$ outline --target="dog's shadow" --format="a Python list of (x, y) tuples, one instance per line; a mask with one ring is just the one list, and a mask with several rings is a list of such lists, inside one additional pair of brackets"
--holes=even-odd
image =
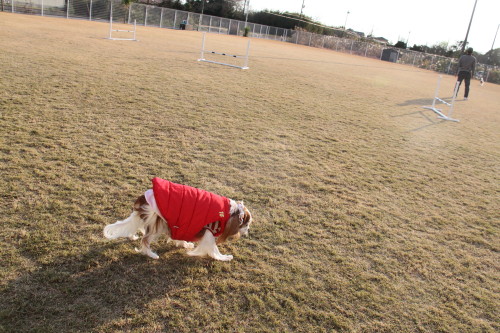
[[(59, 332), (80, 331), (97, 331), (119, 318), (126, 318), (142, 309), (152, 300), (179, 292), (186, 284), (186, 278), (195, 279), (197, 274), (205, 276), (218, 265), (209, 259), (188, 257), (180, 250), (161, 243), (160, 260), (154, 260), (143, 255), (133, 252), (134, 243), (124, 247), (124, 242), (100, 243), (89, 251), (75, 256), (64, 257), (48, 264), (38, 264), (36, 270), (23, 274), (3, 287), (0, 293), (0, 330), (13, 331), (55, 331)], [(105, 253), (116, 253), (114, 247), (132, 248), (122, 256), (117, 258)], [(22, 254), (27, 258), (35, 259), (30, 252)]]

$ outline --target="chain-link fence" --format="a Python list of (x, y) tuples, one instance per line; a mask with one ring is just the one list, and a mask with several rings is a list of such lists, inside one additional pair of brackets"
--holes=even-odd
[[(137, 24), (151, 27), (194, 30), (220, 34), (238, 35), (242, 37), (246, 33), (249, 37), (268, 39), (333, 50), (360, 56), (378, 59), (382, 59), (382, 52), (388, 47), (384, 45), (356, 40), (316, 34), (308, 32), (274, 27), (207, 15), (136, 3), (125, 5), (119, 0), (0, 0), (0, 10), (18, 13), (48, 16), (57, 16), (69, 18), (85, 19), (95, 21), (109, 21), (112, 12), (113, 22), (120, 23)], [(454, 75), (457, 71), (457, 60), (445, 57), (407, 50), (395, 49), (398, 54), (395, 58), (395, 62), (421, 68)], [(491, 66), (477, 64), (476, 75), (487, 79), (491, 70), (496, 70)]]

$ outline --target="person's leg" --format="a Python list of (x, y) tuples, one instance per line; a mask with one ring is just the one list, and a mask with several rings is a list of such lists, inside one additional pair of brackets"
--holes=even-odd
[(471, 77), (471, 73), (469, 72), (467, 72), (467, 76), (466, 74), (464, 78), (465, 82), (465, 87), (464, 98), (468, 98), (469, 92), (470, 83)]
[(466, 72), (462, 72), (462, 71), (458, 73), (458, 75), (457, 82), (459, 83), (456, 93), (455, 98), (458, 94), (458, 92), (460, 88), (461, 84), (464, 79), (464, 73)]

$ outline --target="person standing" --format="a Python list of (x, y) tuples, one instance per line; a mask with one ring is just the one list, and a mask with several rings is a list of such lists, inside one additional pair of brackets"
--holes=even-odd
[(465, 54), (460, 57), (458, 64), (458, 76), (457, 81), (459, 85), (456, 92), (458, 95), (458, 91), (462, 82), (465, 81), (465, 85), (464, 100), (468, 100), (469, 90), (471, 77), (473, 76), (475, 69), (476, 61), (476, 57), (472, 56), (473, 50), (472, 48), (468, 48)]

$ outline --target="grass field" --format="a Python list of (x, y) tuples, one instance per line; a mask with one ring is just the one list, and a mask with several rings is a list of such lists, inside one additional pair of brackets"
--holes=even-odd
[[(499, 239), (500, 85), (471, 83), (470, 101), (457, 100), (454, 115), (461, 123), (443, 122), (422, 106), (431, 104), (438, 74), (410, 67), (318, 49), (252, 38), (249, 71), (198, 62), (201, 33), (138, 27), (138, 42), (106, 40), (108, 24), (83, 21), (0, 13), (0, 113), (1, 207), (0, 332), (495, 332), (499, 331), (500, 286)], [(154, 175), (244, 201), (255, 217), (249, 237), (221, 247), (221, 252), (236, 257), (229, 263), (189, 257), (163, 240), (154, 246), (160, 256), (158, 262), (134, 252), (135, 242), (106, 240), (102, 236), (103, 227), (129, 215), (134, 199), (147, 190)], [(246, 38), (209, 34), (206, 48), (229, 53), (244, 54)], [(455, 78), (444, 76), (441, 97), (450, 97)]]

